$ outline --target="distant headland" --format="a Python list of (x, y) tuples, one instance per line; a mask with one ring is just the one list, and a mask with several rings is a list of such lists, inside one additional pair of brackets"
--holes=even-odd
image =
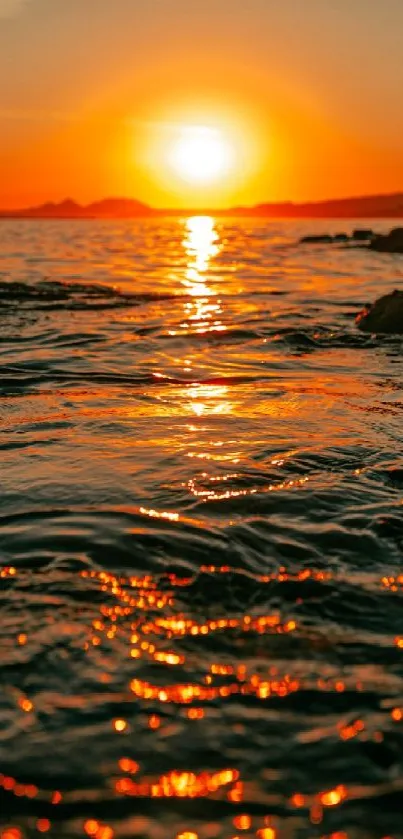
[(179, 217), (195, 215), (208, 215), (224, 217), (246, 217), (327, 219), (368, 218), (403, 218), (403, 192), (393, 194), (364, 196), (303, 203), (286, 202), (274, 203), (263, 203), (252, 206), (239, 206), (223, 209), (157, 209), (139, 201), (127, 198), (108, 198), (85, 205), (80, 204), (70, 199), (57, 203), (50, 202), (37, 206), (14, 210), (0, 210), (0, 219), (123, 219), (146, 218), (169, 216)]

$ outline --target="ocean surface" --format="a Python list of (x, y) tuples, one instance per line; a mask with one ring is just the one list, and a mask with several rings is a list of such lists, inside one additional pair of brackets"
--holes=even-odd
[[(338, 246), (297, 246), (298, 237), (309, 232), (351, 230), (357, 222), (286, 222), (197, 217), (142, 222), (0, 222), (0, 472), (0, 836), (4, 839), (91, 837), (98, 839), (312, 839), (378, 839), (403, 837), (403, 339), (359, 333), (353, 319), (365, 303), (403, 284), (403, 257)], [(394, 224), (374, 221), (375, 230), (387, 230)]]

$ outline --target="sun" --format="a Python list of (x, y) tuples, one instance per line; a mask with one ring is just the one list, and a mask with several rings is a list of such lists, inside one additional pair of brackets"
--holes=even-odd
[(182, 126), (177, 137), (173, 143), (169, 153), (169, 162), (175, 173), (188, 183), (210, 184), (223, 178), (230, 172), (234, 159), (234, 149), (221, 130), (205, 126)]

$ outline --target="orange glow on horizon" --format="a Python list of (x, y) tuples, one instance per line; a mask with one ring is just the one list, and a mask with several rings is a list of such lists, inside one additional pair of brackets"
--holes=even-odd
[[(274, 102), (267, 113), (259, 100), (247, 107), (230, 92), (219, 100), (191, 107), (187, 103), (154, 97), (148, 104), (138, 103), (138, 110), (126, 107), (114, 118), (112, 105), (99, 113), (82, 111), (76, 118), (53, 125), (31, 142), (25, 141), (25, 135), (16, 135), (14, 147), (4, 155), (4, 167), (0, 198), (0, 208), (21, 208), (71, 197), (84, 204), (110, 196), (132, 197), (154, 208), (210, 210), (282, 201), (312, 201), (372, 193), (393, 192), (400, 187), (396, 177), (400, 161), (392, 154), (385, 160), (378, 148), (347, 134), (344, 126), (334, 126), (326, 113), (306, 112), (298, 101), (299, 93), (295, 91), (295, 103), (292, 98)], [(371, 168), (375, 181), (371, 186), (364, 163)]]
[[(5, 41), (0, 54), (0, 73), (5, 82), (0, 111), (0, 207), (13, 209), (71, 197), (82, 204), (110, 196), (132, 197), (156, 207), (199, 209), (251, 205), (267, 201), (310, 201), (358, 195), (396, 192), (403, 188), (402, 122), (399, 107), (402, 76), (399, 34), (403, 23), (403, 5), (395, 0), (393, 19), (383, 13), (382, 3), (367, 3), (363, 28), (362, 3), (269, 3), (262, 0), (233, 0), (229, 3), (107, 1), (91, 4), (0, 0), (0, 29)], [(207, 153), (201, 166), (194, 165), (194, 149), (179, 148), (179, 167), (168, 160), (186, 130), (200, 126), (224, 140), (227, 152), (213, 162)]]

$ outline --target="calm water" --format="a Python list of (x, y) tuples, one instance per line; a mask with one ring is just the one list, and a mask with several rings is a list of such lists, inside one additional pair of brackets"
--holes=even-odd
[(307, 231), (351, 229), (355, 224), (288, 223), (196, 219), (118, 223), (2, 222), (0, 227), (1, 447), (0, 545), (1, 563), (0, 823), (5, 839), (40, 836), (109, 839), (229, 839), (233, 837), (371, 839), (403, 836), (403, 573), (402, 340), (358, 333), (353, 317), (366, 301), (403, 284), (403, 258), (343, 248), (295, 248), (295, 239)]

